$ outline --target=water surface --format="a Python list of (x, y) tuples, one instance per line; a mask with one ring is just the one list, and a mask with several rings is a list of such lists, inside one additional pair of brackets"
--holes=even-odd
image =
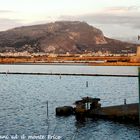
[[(127, 103), (133, 103), (138, 102), (138, 81), (137, 77), (108, 77), (72, 76), (56, 76), (34, 75), (0, 75), (0, 130), (0, 135), (7, 135), (16, 134), (20, 135), (25, 134), (26, 136), (31, 135), (45, 135), (50, 134), (51, 136), (54, 132), (55, 135), (62, 136), (64, 140), (69, 140), (73, 139), (78, 140), (129, 140), (139, 140), (139, 127), (132, 124), (122, 124), (115, 122), (100, 120), (89, 120), (85, 123), (81, 124), (77, 123), (74, 116), (66, 117), (55, 117), (55, 108), (59, 106), (68, 105), (72, 105), (75, 100), (79, 100), (81, 97), (85, 96), (100, 97), (102, 106), (116, 105), (123, 104), (125, 98), (127, 99)], [(39, 71), (45, 72), (51, 69), (52, 71), (65, 70), (72, 72), (100, 72), (109, 72), (113, 73), (117, 69), (119, 73), (123, 72), (124, 73), (136, 74), (137, 67), (91, 67), (83, 66), (85, 67), (79, 66), (76, 70), (75, 66), (66, 66), (62, 67), (58, 66), (51, 68), (46, 65), (36, 66), (28, 65), (30, 66), (22, 65), (15, 66), (9, 65), (0, 65), (0, 72), (8, 69), (16, 71), (20, 70), (27, 71), (31, 70), (35, 72), (38, 70)], [(49, 103), (49, 126), (47, 119), (47, 108), (46, 101), (50, 102)], [(86, 86), (86, 81), (90, 82), (87, 88)]]
[(136, 66), (94, 66), (74, 65), (0, 65), (0, 72), (13, 72), (30, 73), (60, 73), (77, 74), (102, 74), (119, 75), (137, 75), (138, 71), (138, 67)]

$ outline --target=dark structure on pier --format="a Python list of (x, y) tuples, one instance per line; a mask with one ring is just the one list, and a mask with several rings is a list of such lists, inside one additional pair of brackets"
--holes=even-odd
[(114, 121), (125, 122), (129, 123), (130, 122), (137, 124), (139, 124), (139, 108), (138, 103), (130, 104), (126, 104), (126, 103), (123, 105), (113, 106), (105, 107), (101, 107), (101, 106), (100, 102), (99, 104), (100, 98), (97, 98), (85, 97), (80, 100), (77, 101), (73, 104), (75, 104), (75, 108), (69, 107), (63, 106), (65, 107), (60, 107), (56, 108), (56, 115), (63, 116), (71, 115), (74, 114), (76, 118), (77, 121), (85, 121), (87, 117), (88, 118), (94, 118), (99, 119), (97, 118), (104, 119), (109, 119)]

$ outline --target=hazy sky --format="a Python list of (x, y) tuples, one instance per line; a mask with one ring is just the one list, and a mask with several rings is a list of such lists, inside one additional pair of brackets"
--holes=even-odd
[(58, 20), (76, 20), (85, 21), (90, 24), (99, 28), (103, 31), (106, 36), (117, 38), (133, 38), (140, 34), (140, 0), (0, 0), (0, 31), (19, 26), (37, 24), (50, 22)]

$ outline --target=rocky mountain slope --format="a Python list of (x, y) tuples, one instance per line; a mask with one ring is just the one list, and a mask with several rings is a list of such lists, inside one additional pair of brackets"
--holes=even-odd
[(38, 52), (59, 53), (77, 53), (92, 52), (103, 51), (101, 52), (109, 51), (113, 53), (117, 53), (134, 52), (136, 51), (136, 47), (137, 45), (108, 38), (103, 35), (102, 31), (96, 28), (91, 26), (84, 22), (74, 21), (59, 21), (61, 22), (57, 22), (39, 25), (20, 27), (5, 31), (1, 32), (0, 33), (0, 52), (20, 52), (24, 51), (33, 52)]

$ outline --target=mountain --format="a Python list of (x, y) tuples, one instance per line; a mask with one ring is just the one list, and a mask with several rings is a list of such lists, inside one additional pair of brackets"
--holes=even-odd
[(57, 22), (51, 23), (46, 24), (29, 26), (25, 26), (12, 29), (6, 31), (0, 32), (0, 52), (20, 52), (24, 51), (33, 52), (37, 52), (58, 53), (77, 53), (92, 52), (103, 51), (101, 52), (109, 51), (113, 53), (121, 53), (132, 52), (136, 52), (136, 48), (137, 44), (133, 44), (116, 40), (109, 38), (104, 36), (103, 32), (101, 30), (87, 24), (88, 23), (77, 21), (61, 21)]

